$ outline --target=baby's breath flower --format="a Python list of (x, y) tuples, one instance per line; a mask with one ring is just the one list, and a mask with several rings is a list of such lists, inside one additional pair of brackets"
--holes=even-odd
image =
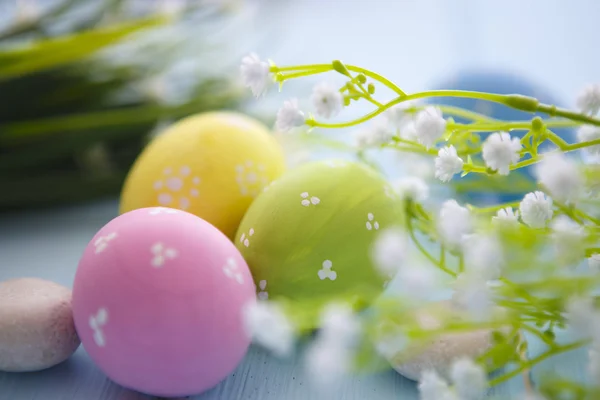
[(560, 259), (567, 263), (576, 262), (584, 255), (584, 248), (583, 241), (585, 237), (585, 233), (582, 226), (581, 226), (565, 215), (559, 215), (551, 224), (552, 234), (555, 248)]
[(243, 310), (243, 317), (245, 329), (248, 336), (256, 343), (268, 349), (278, 356), (286, 356), (290, 354), (293, 348), (295, 337), (294, 327), (277, 304), (265, 301), (249, 303)]
[(387, 228), (377, 235), (373, 247), (372, 256), (375, 266), (384, 277), (393, 277), (404, 262), (406, 258), (408, 249), (408, 243), (405, 231), (399, 228)]
[(506, 132), (497, 132), (490, 135), (484, 142), (482, 148), (482, 156), (487, 166), (492, 169), (496, 170), (499, 175), (509, 175), (509, 166), (516, 163), (520, 160), (521, 143), (519, 138), (511, 138), (510, 134)]
[(392, 128), (397, 130), (401, 130), (407, 126), (414, 119), (414, 115), (411, 113), (407, 113), (407, 109), (414, 107), (414, 103), (410, 101), (406, 101), (398, 104), (385, 111), (383, 114), (384, 117)]
[(444, 399), (448, 396), (451, 391), (447, 384), (445, 380), (440, 377), (434, 370), (427, 370), (423, 372), (419, 381), (418, 387), (420, 395), (420, 400), (437, 400)]
[(418, 266), (402, 267), (398, 272), (398, 277), (399, 287), (403, 295), (405, 295), (411, 300), (415, 300), (420, 301), (429, 299), (439, 292), (440, 287), (440, 283), (434, 270), (427, 265), (416, 265)]
[(312, 382), (316, 384), (321, 388), (326, 388), (350, 372), (350, 367), (353, 361), (353, 348), (356, 343), (360, 333), (361, 325), (359, 320), (347, 304), (333, 303), (326, 306), (321, 314), (321, 328), (316, 339), (307, 352), (306, 361), (306, 368)]
[(417, 139), (418, 135), (414, 121), (411, 121), (407, 123), (400, 129), (399, 134), (402, 139), (408, 140), (413, 142), (417, 142), (418, 140)]
[(358, 148), (375, 147), (389, 143), (394, 135), (384, 120), (377, 120), (368, 127), (359, 131), (355, 137), (356, 145)]
[(590, 270), (596, 273), (600, 272), (600, 254), (596, 253), (587, 258), (588, 264), (588, 266)]
[(472, 235), (466, 235), (463, 239), (462, 244), (465, 262), (465, 268), (470, 273), (476, 274), (487, 280), (499, 279), (501, 272), (504, 262), (504, 252), (501, 244), (495, 236), (487, 234), (474, 234)]
[[(586, 142), (600, 139), (600, 127), (593, 126), (589, 125), (585, 125), (580, 127), (577, 133), (577, 137), (579, 142)], [(600, 143), (599, 145), (595, 145), (584, 148), (584, 151), (588, 153), (591, 157), (600, 158)]]
[(567, 301), (565, 305), (565, 317), (574, 333), (586, 338), (599, 335), (598, 329), (600, 328), (600, 315), (594, 307), (593, 299), (591, 297), (575, 296)]
[(305, 117), (303, 112), (299, 109), (297, 99), (290, 99), (292, 100), (284, 101), (283, 106), (279, 110), (277, 114), (276, 125), (276, 129), (281, 132), (287, 132), (295, 128), (297, 128), (305, 124)]
[(540, 183), (547, 188), (550, 194), (554, 199), (564, 202), (571, 202), (578, 199), (583, 191), (584, 183), (583, 178), (576, 164), (566, 158), (563, 153), (550, 153), (545, 155), (540, 163), (536, 165), (535, 172)]
[(439, 179), (443, 182), (449, 182), (454, 175), (462, 171), (464, 162), (457, 154), (457, 152), (454, 146), (450, 145), (439, 150), (438, 155), (435, 160), (435, 177)]
[(496, 226), (510, 227), (511, 226), (517, 226), (519, 223), (518, 219), (519, 213), (518, 211), (515, 212), (512, 207), (507, 207), (497, 211), (496, 216), (492, 217), (492, 223)]
[(417, 202), (423, 202), (428, 198), (429, 194), (429, 188), (423, 179), (415, 176), (409, 176), (398, 180), (394, 184), (394, 188), (397, 193), (404, 199), (408, 199)]
[(471, 231), (472, 227), (471, 215), (468, 209), (459, 205), (455, 200), (451, 199), (444, 202), (442, 205), (439, 216), (438, 226), (438, 230), (444, 242), (454, 246), (459, 245), (463, 236)]
[(437, 140), (441, 138), (444, 134), (446, 129), (446, 122), (440, 109), (433, 106), (428, 106), (416, 114), (415, 127), (417, 134), (417, 138), (418, 142), (429, 148), (433, 146)]
[(553, 214), (552, 203), (551, 198), (546, 196), (542, 191), (536, 191), (526, 194), (520, 204), (519, 209), (522, 221), (529, 226), (533, 228), (541, 228), (545, 226), (547, 221), (551, 219)]
[(596, 115), (600, 110), (600, 84), (590, 84), (583, 89), (580, 93), (576, 101), (577, 107), (584, 113), (592, 115)]
[(251, 53), (243, 58), (240, 69), (244, 86), (249, 87), (251, 90), (254, 96), (259, 97), (265, 93), (272, 80), (271, 76), (269, 63), (260, 59), (257, 54)]
[(593, 385), (597, 385), (600, 384), (600, 350), (597, 346), (597, 343), (594, 343), (588, 351), (588, 372), (590, 380)]
[(321, 333), (322, 337), (329, 338), (336, 342), (351, 346), (356, 340), (360, 333), (361, 327), (360, 321), (349, 305), (341, 303), (333, 303), (326, 306), (321, 313)]
[(305, 369), (311, 382), (316, 385), (319, 389), (324, 390), (329, 389), (350, 372), (350, 367), (352, 364), (352, 351), (333, 340), (320, 338), (311, 344), (306, 353), (305, 364)]
[(467, 358), (461, 358), (452, 363), (450, 374), (455, 389), (459, 398), (465, 400), (482, 400), (485, 396), (488, 385), (487, 382), (487, 375), (482, 367)]
[(492, 304), (490, 289), (486, 281), (481, 275), (467, 272), (458, 276), (453, 286), (455, 290), (452, 299), (453, 303), (470, 314), (474, 319), (485, 319), (489, 314)]
[(315, 107), (317, 115), (318, 115), (324, 118), (330, 118), (336, 116), (341, 110), (343, 106), (343, 97), (339, 90), (327, 82), (322, 82), (314, 87), (311, 98), (314, 107)]

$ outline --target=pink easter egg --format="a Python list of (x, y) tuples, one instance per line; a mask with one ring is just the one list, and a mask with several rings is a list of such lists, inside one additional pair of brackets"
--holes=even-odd
[(134, 210), (113, 219), (97, 233), (85, 249), (77, 270), (73, 290), (73, 308), (75, 325), (84, 347), (94, 361), (107, 376), (120, 385), (143, 393), (166, 397), (185, 396), (200, 393), (216, 385), (235, 369), (249, 348), (249, 339), (245, 333), (241, 311), (245, 305), (256, 300), (254, 283), (246, 263), (234, 245), (215, 227), (193, 214), (168, 208), (157, 207)]

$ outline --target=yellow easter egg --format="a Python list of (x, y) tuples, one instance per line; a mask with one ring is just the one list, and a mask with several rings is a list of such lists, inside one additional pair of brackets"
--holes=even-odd
[(139, 208), (158, 206), (181, 209), (199, 216), (214, 225), (232, 239), (244, 214), (256, 196), (271, 182), (283, 173), (285, 166), (283, 151), (266, 126), (250, 117), (235, 112), (209, 112), (187, 117), (172, 125), (149, 143), (133, 165), (125, 181), (121, 196), (120, 212), (124, 213)]

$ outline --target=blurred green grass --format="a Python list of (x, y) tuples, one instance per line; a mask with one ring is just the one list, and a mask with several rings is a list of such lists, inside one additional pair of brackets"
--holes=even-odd
[[(117, 46), (134, 42), (156, 30), (181, 23), (177, 16), (152, 13), (133, 16), (121, 11), (122, 2), (117, 0), (95, 2), (102, 5), (94, 11), (78, 17), (69, 16), (70, 27), (54, 34), (52, 27), (65, 25), (61, 18), (82, 5), (81, 1), (65, 0), (37, 18), (18, 21), (0, 34), (0, 96), (3, 100), (0, 109), (0, 211), (10, 211), (90, 200), (118, 194), (129, 168), (148, 140), (148, 136), (161, 124), (193, 113), (216, 109), (237, 109), (247, 94), (236, 86), (229, 75), (196, 74), (186, 87), (186, 94), (181, 101), (173, 102), (139, 92), (149, 76), (169, 68), (180, 60), (172, 55), (174, 46), (167, 34), (162, 42), (160, 34), (153, 36), (151, 46), (140, 45), (144, 57), (142, 61), (127, 53), (117, 63), (103, 52)], [(220, 13), (190, 8), (178, 15), (187, 17), (195, 11), (202, 11), (202, 20), (208, 24), (224, 17)], [(193, 38), (202, 49), (203, 39)]]

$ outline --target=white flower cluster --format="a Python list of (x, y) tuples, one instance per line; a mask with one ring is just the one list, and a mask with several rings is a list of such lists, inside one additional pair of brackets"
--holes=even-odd
[(583, 297), (575, 296), (568, 300), (565, 306), (565, 317), (571, 330), (582, 339), (591, 339), (592, 341), (588, 354), (588, 370), (592, 382), (597, 385), (600, 381), (600, 312), (595, 306), (592, 297)]
[(338, 381), (351, 371), (351, 367), (353, 363), (354, 352), (362, 328), (360, 321), (348, 305), (334, 303), (325, 307), (321, 315), (320, 329), (315, 340), (307, 351), (305, 361), (305, 368), (312, 382), (321, 390), (327, 390)]
[(484, 400), (488, 386), (487, 379), (487, 374), (483, 368), (469, 359), (465, 358), (459, 358), (453, 362), (450, 372), (450, 377), (453, 383), (452, 387), (434, 371), (430, 370), (423, 372), (418, 386), (421, 400)]
[(267, 301), (254, 301), (246, 305), (243, 310), (243, 320), (246, 333), (251, 340), (269, 350), (278, 356), (283, 357), (287, 356), (292, 352), (295, 340), (295, 328), (287, 318), (283, 311), (276, 303)]
[(577, 99), (576, 102), (577, 107), (584, 113), (591, 115), (596, 115), (600, 110), (600, 84), (593, 84), (587, 86), (582, 90)]

